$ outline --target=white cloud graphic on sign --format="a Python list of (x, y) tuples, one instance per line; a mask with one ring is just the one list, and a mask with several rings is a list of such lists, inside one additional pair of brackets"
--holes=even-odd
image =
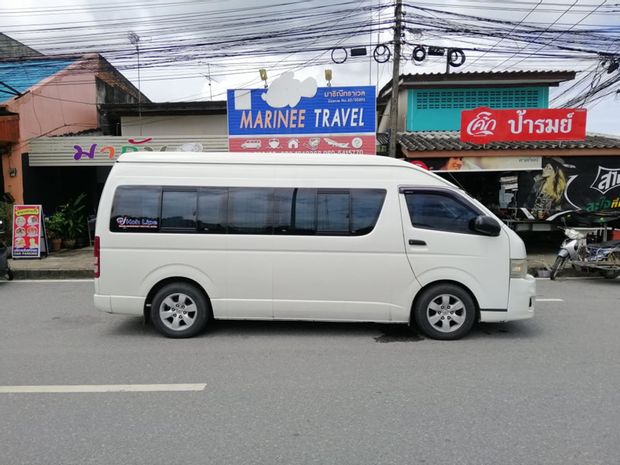
[(317, 88), (317, 82), (312, 78), (308, 78), (303, 81), (294, 78), (294, 72), (285, 72), (270, 85), (268, 91), (261, 95), (262, 99), (272, 107), (277, 108), (282, 108), (287, 106), (294, 107), (297, 105), (302, 97), (312, 98), (316, 94)]

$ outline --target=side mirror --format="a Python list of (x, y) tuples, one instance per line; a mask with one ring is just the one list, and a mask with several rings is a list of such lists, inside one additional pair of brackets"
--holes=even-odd
[(471, 220), (470, 229), (477, 233), (481, 235), (490, 236), (499, 236), (501, 230), (501, 226), (497, 220), (489, 216), (481, 215)]

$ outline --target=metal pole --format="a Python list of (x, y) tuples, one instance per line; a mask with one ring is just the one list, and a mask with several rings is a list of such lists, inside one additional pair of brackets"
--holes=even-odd
[(141, 88), (140, 65), (140, 56), (139, 45), (137, 42), (136, 46), (137, 54), (138, 79), (138, 88), (139, 92), (138, 97), (138, 104), (139, 122), (139, 126), (140, 136), (142, 136), (142, 130), (141, 107)]
[(399, 69), (401, 42), (401, 30), (402, 0), (396, 0), (395, 13), (394, 46), (393, 71), (391, 91), (390, 122), (390, 133), (389, 156), (395, 159), (396, 155), (397, 133), (398, 115), (399, 80)]

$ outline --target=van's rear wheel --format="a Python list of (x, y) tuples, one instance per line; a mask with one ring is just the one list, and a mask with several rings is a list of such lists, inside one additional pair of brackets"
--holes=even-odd
[(194, 286), (186, 283), (171, 283), (159, 290), (153, 299), (150, 314), (151, 320), (158, 331), (169, 338), (186, 338), (195, 336), (205, 328), (208, 320), (208, 302), (203, 293)]
[(474, 324), (476, 311), (474, 301), (466, 291), (456, 285), (448, 284), (440, 284), (426, 289), (420, 297), (414, 309), (414, 317), (417, 327), (428, 337), (441, 340), (452, 340), (461, 338), (469, 332)]

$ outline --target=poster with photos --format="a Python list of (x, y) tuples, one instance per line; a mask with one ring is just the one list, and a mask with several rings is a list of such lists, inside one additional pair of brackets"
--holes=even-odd
[(40, 258), (42, 246), (41, 237), (42, 230), (41, 205), (14, 205), (13, 218), (13, 248), (12, 255), (14, 259), (25, 258)]

